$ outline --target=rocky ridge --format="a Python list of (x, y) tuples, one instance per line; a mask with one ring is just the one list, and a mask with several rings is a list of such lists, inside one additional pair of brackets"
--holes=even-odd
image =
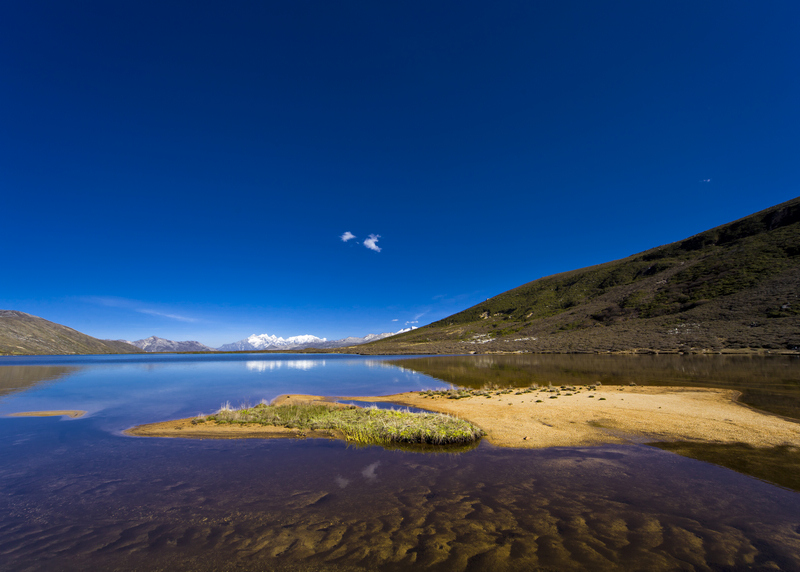
[(161, 338), (154, 336), (148, 338), (130, 342), (125, 342), (131, 344), (149, 353), (170, 352), (196, 352), (215, 351), (214, 349), (197, 341), (174, 341)]

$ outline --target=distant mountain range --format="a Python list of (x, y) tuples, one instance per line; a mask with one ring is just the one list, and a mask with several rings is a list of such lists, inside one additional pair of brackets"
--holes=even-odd
[(404, 329), (394, 333), (370, 334), (363, 337), (350, 337), (331, 341), (311, 335), (304, 335), (285, 338), (267, 334), (253, 335), (246, 339), (214, 349), (197, 341), (173, 341), (154, 336), (136, 341), (118, 340), (100, 340), (72, 329), (23, 312), (8, 310), (0, 310), (0, 355), (46, 355), (151, 353), (189, 352), (287, 350), (318, 349), (332, 349), (364, 344), (412, 330), (412, 328)]
[(154, 336), (148, 338), (131, 342), (125, 342), (135, 346), (149, 353), (168, 352), (194, 352), (215, 351), (215, 349), (196, 341), (174, 341), (168, 340)]
[(409, 328), (392, 333), (370, 334), (364, 337), (350, 337), (329, 341), (325, 338), (321, 338), (311, 335), (302, 335), (285, 338), (267, 334), (258, 335), (254, 334), (245, 339), (216, 348), (220, 351), (250, 351), (279, 350), (320, 349), (338, 348), (363, 344), (383, 339), (409, 331), (414, 328)]
[(443, 354), (505, 352), (710, 352), (750, 350), (800, 352), (800, 197), (674, 243), (655, 248), (623, 259), (541, 278), (498, 295), (458, 313), (411, 332), (359, 347), (358, 353), (381, 354)]
[(53, 355), (142, 353), (140, 349), (124, 341), (99, 340), (68, 327), (22, 312), (10, 310), (0, 310), (0, 355), (25, 355), (40, 354)]

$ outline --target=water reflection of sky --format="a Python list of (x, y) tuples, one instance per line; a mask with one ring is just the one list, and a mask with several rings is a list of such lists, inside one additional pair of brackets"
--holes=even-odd
[(245, 363), (247, 369), (251, 371), (260, 372), (275, 370), (285, 367), (291, 369), (309, 370), (315, 367), (325, 367), (325, 360), (252, 360)]
[(230, 441), (130, 438), (119, 433), (131, 425), (213, 411), (223, 403), (255, 403), (285, 393), (314, 393), (328, 395), (374, 395), (446, 385), (423, 374), (390, 366), (379, 360), (348, 356), (297, 356), (252, 354), (211, 358), (207, 356), (145, 356), (110, 358), (26, 358), (28, 367), (72, 368), (46, 371), (42, 382), (0, 398), (0, 414), (26, 410), (83, 409), (91, 413), (83, 419), (0, 418), (0, 489), (0, 569), (159, 569), (184, 570), (304, 568), (325, 569), (403, 569), (411, 567), (435, 570), (574, 569), (736, 569), (742, 567), (800, 569), (800, 495), (727, 470), (643, 446), (625, 446), (527, 451), (495, 448), (484, 444), (469, 453), (425, 455), (325, 441)]
[(85, 410), (107, 430), (119, 431), (135, 424), (212, 412), (228, 401), (235, 406), (269, 401), (282, 394), (303, 393), (330, 395), (376, 395), (445, 385), (420, 373), (389, 367), (378, 368), (366, 366), (367, 359), (351, 356), (301, 356), (286, 354), (224, 354), (219, 356), (185, 355), (155, 356), (88, 356), (85, 360), (72, 356), (48, 356), (37, 358), (13, 359), (15, 372), (37, 369), (51, 373), (57, 367), (60, 376), (57, 383), (40, 384), (32, 383), (28, 389), (0, 400), (0, 415), (19, 411), (67, 409)]

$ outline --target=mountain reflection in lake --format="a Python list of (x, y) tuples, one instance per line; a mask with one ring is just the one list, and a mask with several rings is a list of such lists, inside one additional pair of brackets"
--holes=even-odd
[[(129, 438), (118, 433), (130, 425), (214, 410), (222, 402), (256, 401), (283, 393), (321, 393), (331, 395), (371, 395), (442, 386), (441, 382), (407, 368), (366, 366), (367, 360), (343, 356), (304, 357), (251, 355), (219, 360), (204, 356), (174, 361), (145, 357), (82, 367), (61, 380), (0, 399), (0, 413), (39, 409), (81, 408), (92, 414), (78, 420), (0, 418), (0, 558), (0, 570), (146, 569), (151, 570), (403, 570), (411, 567), (432, 570), (629, 570), (800, 569), (800, 495), (727, 470), (641, 445), (539, 450), (499, 449), (485, 443), (469, 453), (424, 455), (375, 447), (356, 448), (337, 441), (235, 441)], [(288, 366), (289, 361), (320, 361), (310, 368)], [(150, 370), (138, 367), (149, 358), (164, 366)], [(286, 361), (282, 366), (251, 366), (266, 360)]]
[(479, 388), (485, 385), (526, 387), (534, 383), (541, 385), (585, 384), (626, 385), (630, 384), (660, 386), (716, 387), (742, 391), (741, 402), (774, 413), (800, 419), (800, 358), (793, 356), (695, 355), (651, 355), (529, 354), (525, 355), (490, 355), (425, 357), (390, 361), (393, 365), (429, 375), (437, 379), (460, 386)]
[(7, 366), (5, 367), (0, 367), (0, 397), (19, 391), (24, 391), (38, 384), (50, 381), (54, 381), (74, 372), (79, 368), (72, 367), (56, 366)]

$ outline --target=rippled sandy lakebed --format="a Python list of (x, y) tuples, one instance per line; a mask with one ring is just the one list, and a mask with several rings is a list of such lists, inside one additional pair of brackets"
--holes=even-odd
[(210, 412), (227, 399), (258, 400), (292, 392), (331, 395), (374, 395), (445, 386), (430, 377), (370, 360), (307, 360), (302, 364), (271, 364), (260, 355), (258, 360), (202, 361), (135, 360), (86, 363), (54, 384), (52, 379), (0, 400), (0, 413), (52, 410), (86, 410), (84, 418), (0, 418), (0, 512), (0, 568), (19, 570), (99, 569), (230, 570), (404, 570), (411, 567), (432, 570), (641, 570), (800, 569), (800, 494), (728, 470), (635, 443), (523, 450), (484, 444), (463, 454), (420, 454), (372, 447), (358, 448), (328, 440), (203, 440), (130, 438), (120, 431), (137, 424)]

